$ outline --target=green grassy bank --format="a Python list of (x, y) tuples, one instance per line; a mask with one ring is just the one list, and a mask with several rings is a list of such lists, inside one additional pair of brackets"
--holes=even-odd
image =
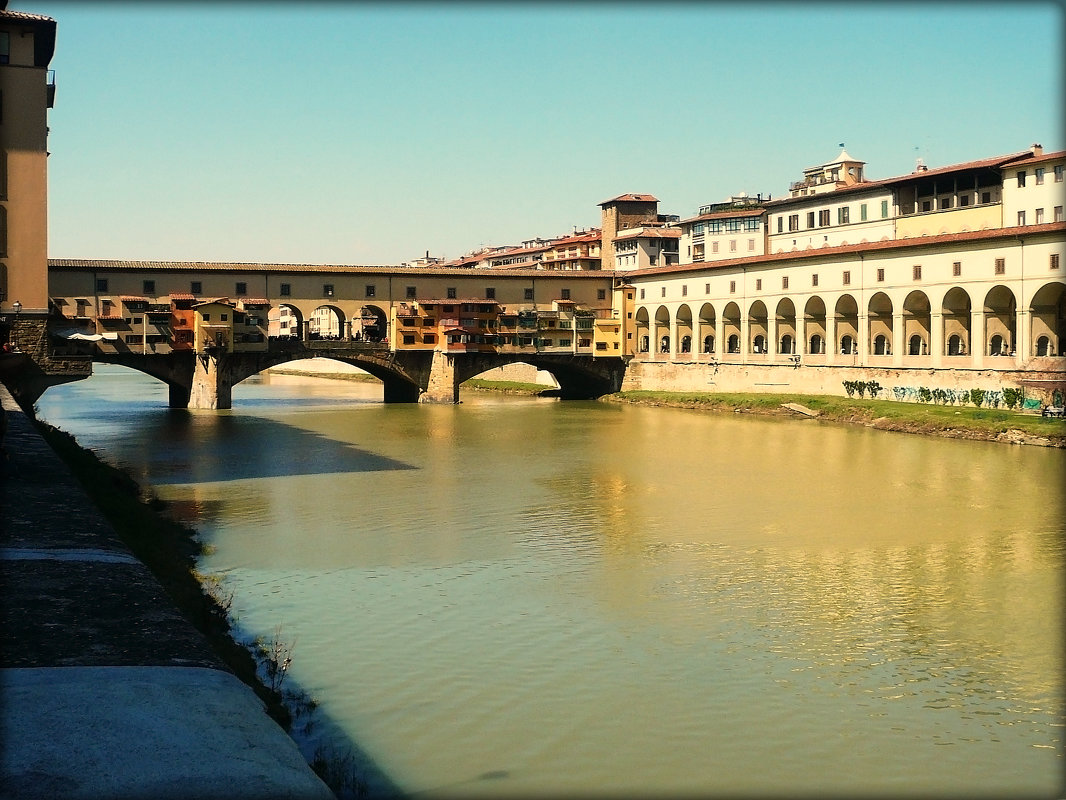
[(698, 409), (720, 412), (797, 416), (796, 412), (785, 409), (786, 404), (798, 404), (817, 413), (818, 420), (863, 425), (880, 429), (928, 435), (1062, 447), (1066, 447), (1066, 421), (1002, 408), (932, 404), (818, 395), (743, 393), (696, 393), (641, 391), (627, 391), (606, 396), (602, 400), (646, 405)]

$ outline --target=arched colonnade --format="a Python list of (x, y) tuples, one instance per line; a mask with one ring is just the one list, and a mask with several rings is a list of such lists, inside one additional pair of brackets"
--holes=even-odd
[(926, 289), (897, 292), (894, 296), (881, 290), (871, 293), (845, 292), (796, 298), (724, 300), (695, 303), (638, 305), (635, 316), (638, 359), (712, 362), (837, 364), (841, 365), (1012, 368), (1039, 357), (1066, 357), (1066, 283), (1051, 281), (1039, 287), (1027, 304), (1020, 303), (1013, 289), (998, 284), (974, 297), (965, 286), (951, 286), (936, 294)]

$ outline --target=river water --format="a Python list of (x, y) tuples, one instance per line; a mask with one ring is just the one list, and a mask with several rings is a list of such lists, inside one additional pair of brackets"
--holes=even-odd
[(458, 406), (383, 405), (379, 385), (271, 374), (236, 386), (231, 411), (169, 411), (164, 386), (132, 371), (98, 365), (93, 379), (50, 389), (39, 402), (40, 415), (148, 484), (214, 548), (200, 567), (224, 581), (242, 630), (291, 644), (291, 680), (318, 698), (332, 726), (357, 745), (371, 797), (396, 789), (413, 794), (475, 796), (1063, 796), (1063, 631), (1066, 455), (1062, 450), (930, 438), (799, 420), (466, 393)]

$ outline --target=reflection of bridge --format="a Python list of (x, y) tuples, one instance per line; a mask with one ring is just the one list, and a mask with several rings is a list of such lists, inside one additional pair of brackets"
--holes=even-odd
[(625, 367), (622, 358), (592, 358), (588, 356), (563, 354), (530, 354), (521, 356), (492, 353), (471, 353), (456, 357), (440, 351), (391, 351), (387, 344), (351, 341), (320, 341), (272, 340), (266, 351), (209, 354), (180, 351), (159, 354), (125, 353), (97, 354), (93, 360), (136, 369), (165, 382), (169, 386), (171, 407), (222, 409), (231, 407), (232, 387), (244, 379), (277, 365), (299, 359), (323, 357), (354, 365), (383, 381), (385, 402), (457, 402), (460, 383), (485, 371), (521, 361), (552, 373), (560, 385), (559, 396), (573, 399), (597, 397), (620, 389)]

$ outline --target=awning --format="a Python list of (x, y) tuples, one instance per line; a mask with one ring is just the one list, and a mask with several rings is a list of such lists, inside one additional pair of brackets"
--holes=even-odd
[(95, 342), (103, 340), (114, 341), (119, 338), (118, 333), (111, 332), (100, 334), (94, 334), (88, 333), (81, 329), (73, 328), (59, 329), (49, 331), (51, 335), (57, 338), (72, 340), (91, 341)]

